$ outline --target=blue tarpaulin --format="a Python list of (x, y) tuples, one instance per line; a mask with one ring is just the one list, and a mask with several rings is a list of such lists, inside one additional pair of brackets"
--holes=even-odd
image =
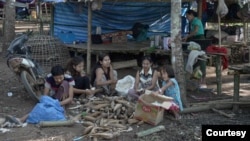
[[(103, 2), (101, 10), (93, 11), (92, 16), (92, 31), (94, 35), (96, 31), (96, 27), (101, 27), (103, 33), (109, 33), (121, 30), (130, 30), (136, 22), (140, 22), (140, 23), (149, 25), (149, 33), (161, 33), (170, 34), (170, 23), (171, 3), (165, 2), (151, 2), (153, 3), (148, 2), (144, 3), (140, 2), (118, 2), (114, 3), (110, 2)], [(61, 34), (62, 32), (65, 33), (71, 32), (75, 35), (76, 39), (85, 42), (87, 41), (87, 27), (88, 13), (87, 4), (83, 3), (72, 3), (67, 2), (67, 3), (55, 3), (54, 20), (54, 35), (57, 36)], [(185, 12), (183, 8), (182, 13)]]

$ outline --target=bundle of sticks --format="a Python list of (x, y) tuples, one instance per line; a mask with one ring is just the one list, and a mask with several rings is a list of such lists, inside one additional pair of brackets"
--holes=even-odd
[(135, 103), (130, 102), (123, 97), (119, 96), (116, 96), (112, 97), (107, 97), (95, 98), (85, 101), (85, 103), (81, 105), (82, 112), (72, 118), (74, 120), (83, 120), (82, 124), (85, 128), (83, 132), (83, 136), (87, 137), (103, 139), (111, 139), (120, 135), (121, 132), (129, 131), (133, 130), (132, 129), (130, 125), (135, 124), (142, 124), (143, 122), (133, 118), (135, 109)]

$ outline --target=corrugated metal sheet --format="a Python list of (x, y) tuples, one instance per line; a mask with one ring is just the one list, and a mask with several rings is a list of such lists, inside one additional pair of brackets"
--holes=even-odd
[[(102, 33), (108, 33), (120, 30), (130, 30), (135, 22), (140, 22), (144, 24), (148, 24), (150, 28), (148, 29), (152, 32), (159, 32), (168, 33), (170, 30), (170, 9), (171, 3), (161, 2), (156, 3), (126, 2), (119, 2), (115, 3), (111, 2), (104, 2), (101, 11), (93, 11), (92, 24), (92, 30), (94, 35), (97, 26), (100, 26), (102, 29)], [(87, 6), (83, 3), (55, 3), (54, 24), (54, 35), (56, 36), (62, 32), (73, 32), (76, 36), (77, 40), (80, 40), (86, 42), (87, 40)]]

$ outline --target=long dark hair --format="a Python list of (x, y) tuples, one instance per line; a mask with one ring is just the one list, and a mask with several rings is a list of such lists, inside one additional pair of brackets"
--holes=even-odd
[(192, 15), (195, 17), (199, 16), (198, 15), (197, 12), (196, 12), (193, 10), (189, 10), (185, 12), (187, 13), (185, 14)]
[[(102, 66), (100, 62), (104, 60), (104, 57), (109, 56), (110, 58), (110, 55), (106, 53), (100, 53), (98, 56), (98, 60), (96, 64), (92, 70), (91, 79), (91, 85), (94, 86), (94, 82), (96, 78), (96, 72), (97, 68), (102, 68)], [(111, 79), (110, 78), (109, 74), (110, 70), (110, 68), (108, 68), (108, 72), (109, 73), (105, 74), (107, 80)]]
[(81, 75), (79, 71), (78, 73), (73, 67), (74, 66), (76, 66), (81, 63), (85, 61), (84, 60), (83, 58), (79, 56), (74, 56), (76, 57), (71, 58), (68, 62), (66, 66), (66, 70), (70, 72), (71, 76), (74, 78)]
[[(173, 68), (169, 65), (165, 65), (161, 67), (160, 66), (160, 70), (159, 68), (160, 72), (167, 72), (168, 73), (168, 77), (171, 78), (175, 78), (175, 74)], [(161, 75), (162, 75), (162, 74), (161, 73)]]
[[(147, 56), (143, 56), (141, 60), (141, 63), (143, 63), (144, 60), (147, 60), (151, 63), (153, 63), (152, 58), (150, 56), (146, 55)], [(143, 64), (141, 64), (141, 65), (142, 65)]]

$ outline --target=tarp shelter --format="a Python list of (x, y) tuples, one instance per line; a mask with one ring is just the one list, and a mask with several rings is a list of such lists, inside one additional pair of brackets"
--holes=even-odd
[[(160, 33), (164, 33), (170, 35), (170, 17), (171, 3), (167, 2), (119, 2), (115, 3), (111, 2), (103, 2), (101, 10), (96, 10), (92, 12), (92, 34), (95, 34), (97, 27), (101, 27), (102, 33), (109, 33), (121, 30), (130, 30), (137, 21), (143, 24), (149, 25), (149, 34)], [(76, 40), (84, 42), (87, 42), (88, 34), (87, 25), (88, 21), (88, 6), (84, 3), (77, 3), (67, 2), (65, 3), (56, 3), (54, 7), (54, 36), (60, 36), (63, 32), (63, 34), (68, 33), (72, 38), (72, 40)], [(183, 8), (181, 13), (184, 13), (187, 8)], [(188, 4), (183, 3), (183, 7), (187, 7)], [(184, 23), (186, 20), (184, 17)], [(65, 40), (64, 42), (70, 42)]]
[(54, 8), (53, 31), (54, 35), (64, 40), (66, 36), (67, 41), (63, 42), (72, 44), (72, 41), (77, 40), (81, 42), (87, 42), (87, 49), (88, 47), (87, 56), (87, 73), (90, 73), (90, 63), (91, 41), (90, 34), (94, 34), (96, 27), (102, 27), (102, 33), (106, 33), (121, 30), (130, 30), (135, 23), (138, 22), (149, 25), (149, 31), (153, 32), (157, 32), (170, 33), (170, 18), (171, 2), (106, 2), (106, 1), (102, 3), (102, 9), (91, 12), (89, 3), (68, 3), (70, 2), (62, 3), (56, 3)]

